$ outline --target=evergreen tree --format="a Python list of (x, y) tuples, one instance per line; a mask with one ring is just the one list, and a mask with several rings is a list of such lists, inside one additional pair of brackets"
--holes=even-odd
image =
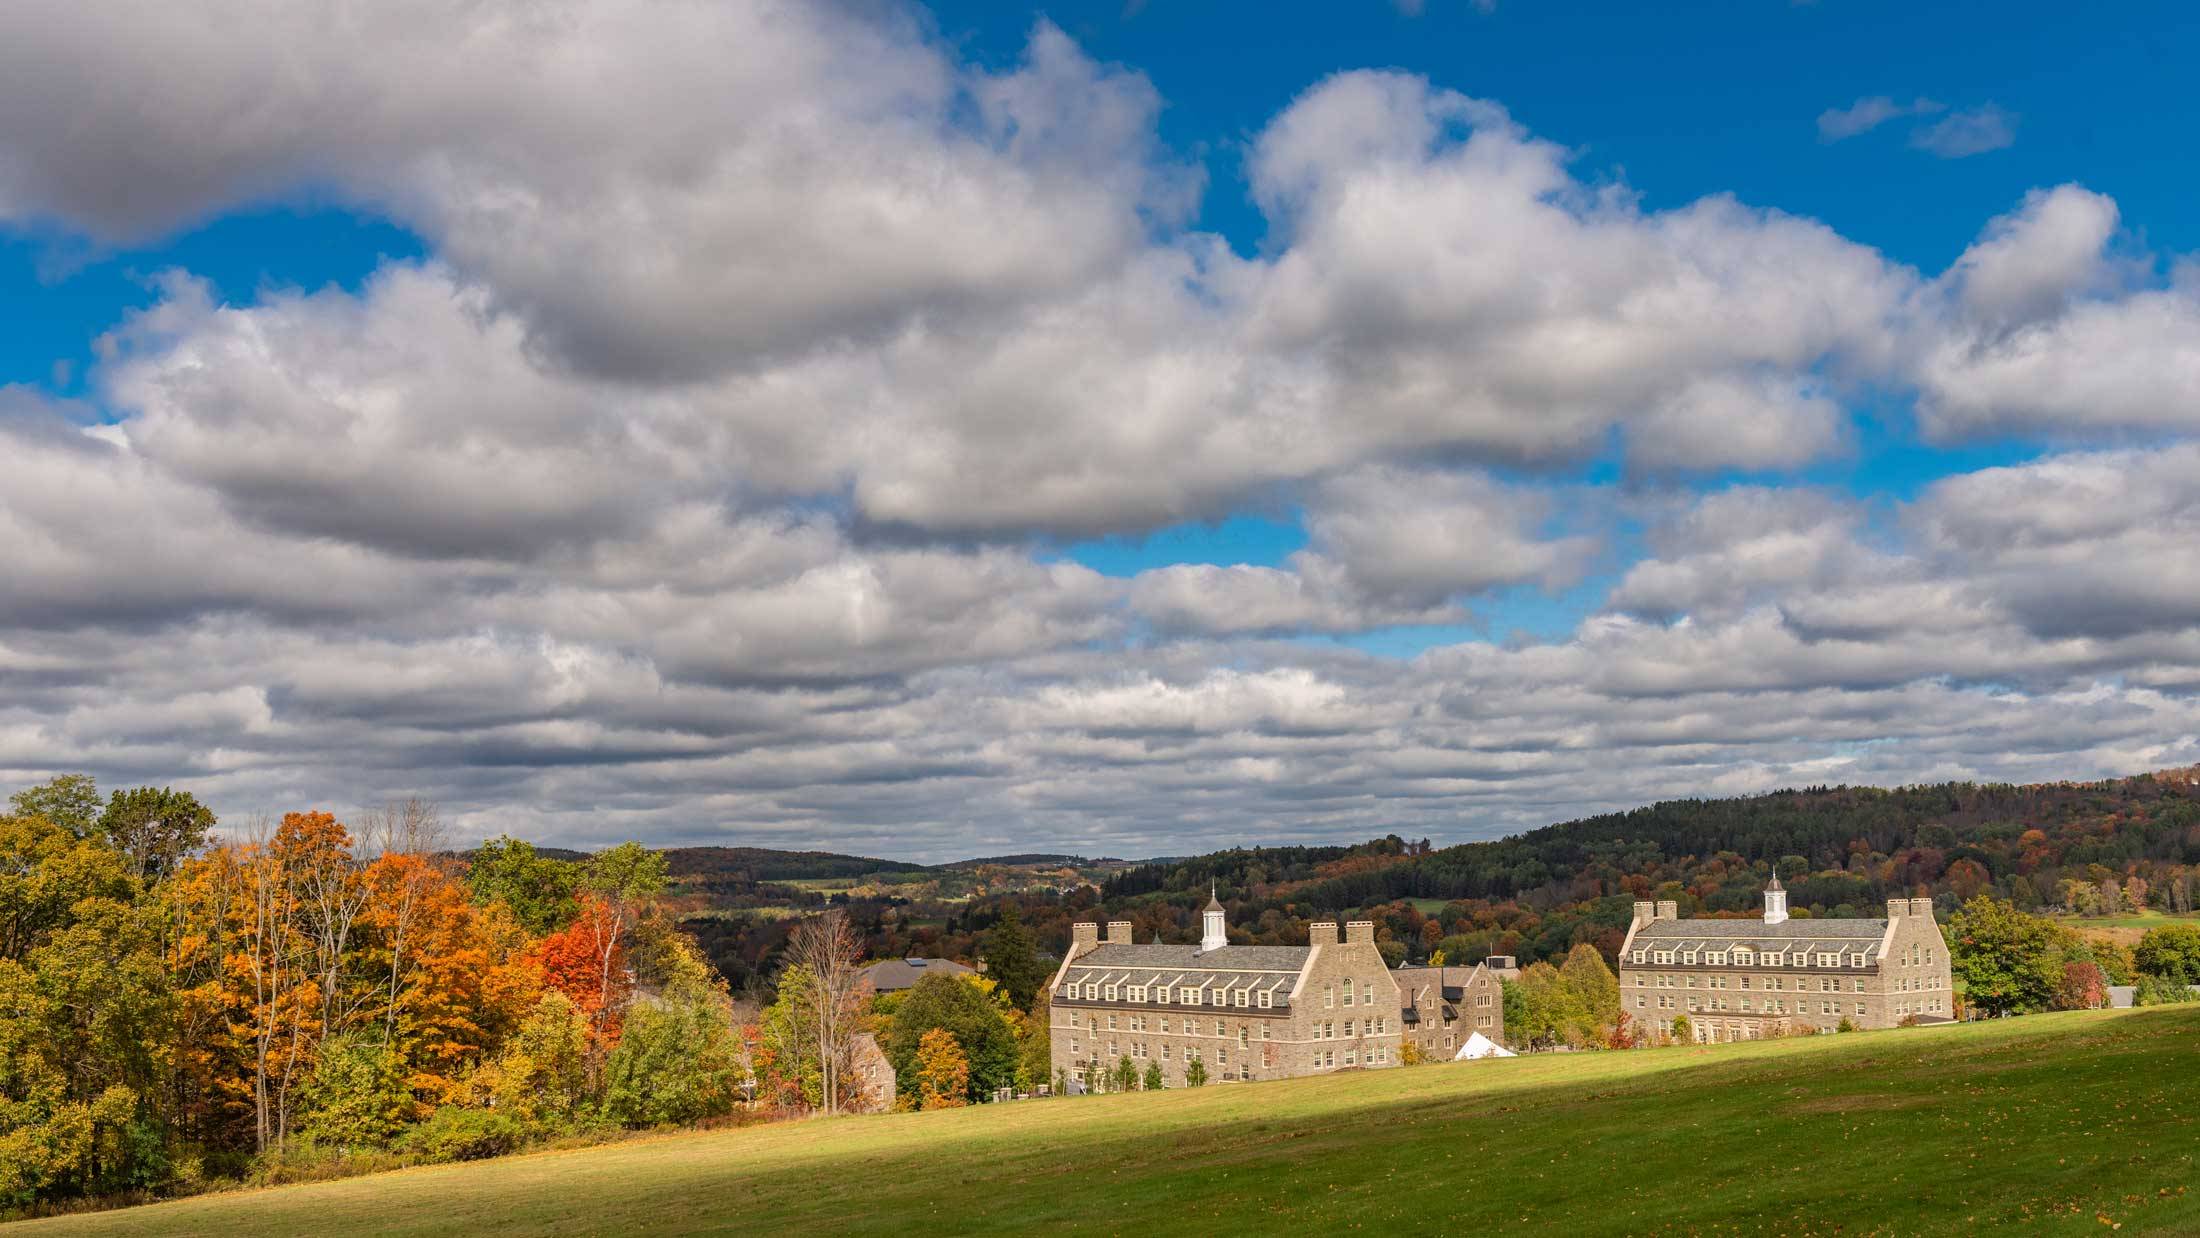
[(1031, 938), (1021, 924), (1017, 909), (1011, 904), (1004, 908), (1000, 919), (989, 936), (984, 956), (987, 976), (997, 983), (1018, 1010), (1029, 1010), (1044, 979)]

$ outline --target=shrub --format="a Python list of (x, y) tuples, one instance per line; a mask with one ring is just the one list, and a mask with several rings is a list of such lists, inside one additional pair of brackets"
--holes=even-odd
[(2194, 993), (2184, 982), (2147, 974), (2139, 979), (2134, 997), (2134, 1004), (2138, 1006), (2149, 1006), (2184, 1003), (2200, 1000), (2200, 993)]
[(430, 1162), (464, 1161), (484, 1159), (509, 1153), (524, 1144), (532, 1133), (527, 1124), (509, 1114), (497, 1111), (444, 1106), (401, 1138), (401, 1146)]

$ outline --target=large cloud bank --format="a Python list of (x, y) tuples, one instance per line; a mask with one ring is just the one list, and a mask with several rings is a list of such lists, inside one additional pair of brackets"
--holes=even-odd
[[(929, 35), (922, 14), (879, 6), (619, 0), (212, 0), (202, 5), (24, 0), (0, 10), (0, 222), (103, 242), (135, 241), (272, 198), (325, 195), (413, 228), (434, 256), (386, 266), (358, 291), (274, 291), (226, 304), (184, 271), (106, 337), (89, 407), (0, 392), (0, 779), (72, 768), (188, 784), (228, 813), (424, 793), (474, 833), (506, 829), (554, 842), (751, 840), (933, 857), (1032, 847), (1126, 854), (1391, 831), (1471, 838), (1649, 798), (1815, 781), (2107, 774), (2200, 759), (2200, 267), (2136, 250), (2112, 201), (2078, 186), (2043, 187), (1991, 222), (1946, 272), (1916, 272), (1815, 222), (1716, 196), (1655, 212), (1486, 102), (1398, 74), (1350, 73), (1313, 84), (1251, 139), (1245, 168), (1273, 244), (1249, 257), (1192, 225), (1206, 175), (1156, 138), (1157, 91), (1042, 24), (1013, 70), (975, 69)], [(1856, 449), (1854, 407), (1911, 401), (1917, 434), (1936, 445), (2023, 437), (2049, 446), (2028, 463), (1945, 478), (1901, 503), (1720, 475), (1785, 476)], [(1113, 579), (1052, 554), (1058, 539), (1144, 531), (1254, 509), (1300, 511), (1308, 545), (1279, 565), (1185, 563)], [(1471, 640), (1396, 659), (1313, 638), (1473, 620), (1491, 599), (1599, 578), (1613, 581), (1597, 612), (1555, 640)], [(1609, 455), (1629, 484), (1585, 486), (1578, 467)]]

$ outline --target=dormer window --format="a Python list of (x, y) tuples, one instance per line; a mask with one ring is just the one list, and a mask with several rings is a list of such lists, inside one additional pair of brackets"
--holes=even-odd
[(1633, 952), (1633, 962), (1639, 965), (1646, 962), (1646, 951), (1639, 949)]
[(1662, 950), (1657, 952), (1656, 957), (1656, 961), (1660, 964), (1671, 964), (1673, 961), (1673, 952), (1669, 950)]
[(1726, 953), (1722, 952), (1713, 952), (1708, 955), (1709, 966), (1720, 967), (1726, 966), (1728, 957)]
[(1198, 988), (1187, 988), (1182, 991), (1185, 1004), (1198, 1005), (1202, 1004), (1202, 990)]
[(1104, 1000), (1113, 1001), (1117, 1000), (1118, 990), (1118, 986), (1110, 984), (1104, 987)]
[(1765, 953), (1763, 960), (1763, 965), (1769, 967), (1776, 967), (1784, 965), (1785, 957), (1783, 952), (1774, 951)]
[(1257, 1006), (1264, 1009), (1272, 1007), (1272, 995), (1270, 991), (1266, 989), (1261, 989), (1257, 995)]
[(1858, 967), (1862, 967), (1866, 965), (1866, 957), (1864, 953), (1859, 952), (1851, 955), (1851, 966)]
[(1682, 956), (1682, 962), (1687, 965), (1695, 965), (1699, 959), (1696, 950), (1688, 950)]

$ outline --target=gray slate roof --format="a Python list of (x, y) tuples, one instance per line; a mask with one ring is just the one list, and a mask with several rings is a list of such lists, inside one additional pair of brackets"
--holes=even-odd
[(1231, 945), (1203, 954), (1196, 944), (1143, 943), (1130, 945), (1104, 944), (1076, 958), (1076, 968), (1165, 968), (1201, 971), (1301, 971), (1313, 949), (1308, 946), (1263, 946)]
[(864, 969), (864, 975), (871, 983), (875, 991), (881, 993), (893, 992), (910, 988), (920, 979), (929, 974), (964, 975), (973, 973), (973, 968), (945, 959), (890, 959), (871, 965)]
[(1848, 939), (1875, 941), (1883, 937), (1889, 922), (1884, 919), (1793, 919), (1775, 924), (1767, 924), (1759, 919), (1659, 920), (1637, 931), (1635, 941), (1674, 941), (1685, 939), (1751, 940), (1760, 939), (1792, 939), (1815, 940)]

